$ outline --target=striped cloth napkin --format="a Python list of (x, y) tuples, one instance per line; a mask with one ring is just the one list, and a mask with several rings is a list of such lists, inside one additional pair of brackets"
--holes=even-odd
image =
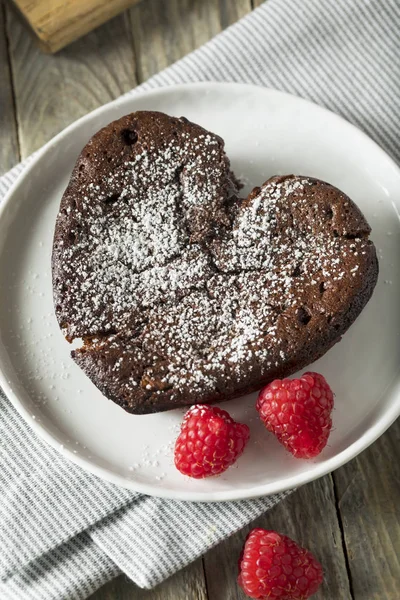
[[(121, 571), (142, 587), (152, 587), (277, 503), (284, 496), (278, 495), (251, 501), (211, 504), (185, 503), (142, 496), (104, 482), (68, 462), (36, 437), (3, 395), (0, 399), (0, 597), (4, 600), (52, 600), (83, 599)], [(238, 81), (278, 88), (308, 98), (337, 112), (364, 130), (396, 159), (400, 160), (400, 138), (397, 131), (400, 113), (400, 2), (395, 0), (270, 0), (262, 6), (204, 46), (130, 93), (177, 83), (197, 81)], [(0, 179), (0, 200), (29, 161), (28, 159)]]

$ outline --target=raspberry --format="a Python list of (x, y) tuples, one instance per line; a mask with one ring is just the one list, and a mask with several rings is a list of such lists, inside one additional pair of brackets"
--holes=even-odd
[(196, 405), (191, 407), (185, 416), (181, 426), (181, 430), (175, 445), (175, 465), (180, 472), (194, 478), (202, 478), (222, 473), (237, 460), (242, 453), (249, 438), (249, 429), (247, 425), (235, 422), (226, 411), (219, 408), (206, 405)]
[(323, 580), (323, 573), (321, 565), (311, 553), (289, 538), (272, 531), (257, 528), (252, 530), (247, 537), (239, 561), (239, 569), (238, 584), (250, 598), (262, 600), (306, 600), (316, 592)]
[(307, 372), (299, 379), (277, 379), (262, 389), (259, 394), (256, 407), (263, 422), (268, 430), (275, 434), (279, 441), (297, 458), (311, 458), (317, 456), (326, 445), (332, 425), (331, 414), (333, 407), (333, 393), (323, 376), (317, 373)]

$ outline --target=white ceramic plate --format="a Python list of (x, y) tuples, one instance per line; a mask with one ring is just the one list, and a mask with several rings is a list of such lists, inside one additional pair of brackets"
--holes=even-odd
[[(16, 408), (37, 433), (71, 460), (103, 478), (146, 494), (197, 501), (232, 500), (259, 496), (292, 488), (323, 475), (348, 461), (382, 434), (400, 413), (400, 321), (399, 298), (400, 274), (400, 170), (374, 142), (341, 118), (309, 102), (275, 91), (245, 85), (208, 83), (173, 87), (127, 97), (93, 112), (69, 127), (47, 144), (12, 189), (0, 211), (0, 282), (1, 296), (0, 319), (0, 383)], [(337, 395), (333, 429), (328, 446), (316, 460), (304, 461), (293, 459), (261, 425), (254, 408), (255, 395), (223, 404), (235, 418), (248, 423), (251, 429), (251, 442), (237, 464), (222, 476), (198, 481), (183, 477), (173, 466), (173, 445), (184, 410), (145, 416), (129, 415), (102, 395), (70, 358), (70, 347), (60, 332), (53, 312), (50, 262), (54, 224), (61, 197), (78, 154), (88, 140), (100, 127), (125, 114), (138, 109), (159, 110), (175, 116), (183, 115), (222, 136), (236, 174), (245, 178), (247, 190), (275, 174), (295, 173), (321, 178), (339, 187), (358, 203), (371, 225), (380, 260), (380, 277), (373, 298), (342, 341), (311, 367), (325, 375)]]

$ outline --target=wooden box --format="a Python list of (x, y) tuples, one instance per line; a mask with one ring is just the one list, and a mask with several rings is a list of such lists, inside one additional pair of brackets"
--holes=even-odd
[(138, 2), (140, 0), (12, 0), (13, 3), (38, 38), (40, 46), (45, 52), (54, 53), (78, 38), (84, 35), (124, 10)]

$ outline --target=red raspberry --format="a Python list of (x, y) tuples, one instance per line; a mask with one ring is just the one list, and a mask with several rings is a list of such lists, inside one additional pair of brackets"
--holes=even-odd
[(262, 600), (306, 600), (316, 592), (323, 580), (323, 573), (321, 565), (309, 551), (301, 547), (291, 539), (275, 532), (258, 528), (252, 530), (247, 538), (239, 560), (239, 569), (238, 584), (250, 598)]
[(194, 405), (186, 413), (181, 426), (181, 430), (175, 445), (175, 465), (180, 472), (194, 478), (202, 478), (222, 473), (237, 460), (242, 453), (250, 435), (248, 426), (234, 421), (227, 412), (219, 408), (206, 405)]
[(297, 458), (311, 458), (317, 456), (326, 445), (332, 425), (331, 414), (333, 407), (333, 393), (323, 376), (317, 373), (307, 372), (299, 379), (277, 379), (262, 389), (259, 394), (256, 407), (267, 429), (276, 435), (279, 441)]

